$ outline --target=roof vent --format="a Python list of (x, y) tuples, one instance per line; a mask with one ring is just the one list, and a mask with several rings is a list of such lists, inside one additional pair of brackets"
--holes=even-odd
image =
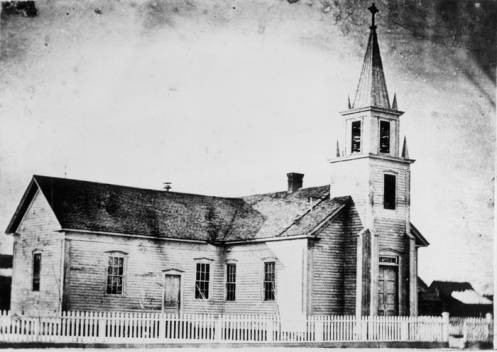
[(170, 182), (164, 182), (163, 185), (164, 183), (164, 187), (163, 187), (166, 192), (169, 192), (170, 191), (172, 187), (172, 183)]
[(287, 173), (288, 183), (288, 193), (293, 193), (297, 191), (302, 188), (303, 184), (303, 180), (304, 174), (297, 173), (291, 172), (293, 173)]

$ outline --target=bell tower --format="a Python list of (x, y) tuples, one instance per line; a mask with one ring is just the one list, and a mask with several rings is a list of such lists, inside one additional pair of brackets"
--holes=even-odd
[(415, 161), (409, 158), (405, 137), (401, 151), (399, 131), (400, 117), (404, 113), (398, 109), (396, 94), (390, 104), (376, 30), (375, 16), (378, 11), (374, 3), (369, 8), (372, 18), (367, 46), (357, 88), (352, 102), (348, 101), (348, 109), (339, 113), (343, 125), (341, 142), (337, 141), (336, 157), (330, 160), (331, 168), (330, 196), (334, 197), (350, 195), (361, 223), (351, 230), (357, 237), (357, 260), (356, 311), (358, 315), (415, 315), (417, 307), (416, 278), (416, 262), (413, 252), (414, 241), (410, 233), (410, 164)]

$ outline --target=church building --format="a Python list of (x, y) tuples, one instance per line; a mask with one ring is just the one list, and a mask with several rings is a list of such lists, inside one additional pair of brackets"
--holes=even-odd
[(287, 173), (287, 190), (235, 198), (209, 196), (139, 188), (53, 177), (33, 176), (5, 232), (14, 237), (11, 311), (21, 314), (54, 314), (67, 310), (90, 311), (137, 311), (178, 313), (251, 314), (277, 314), (283, 316), (334, 315), (417, 315), (417, 275), (418, 249), (429, 244), (410, 220), (410, 166), (414, 161), (409, 156), (405, 138), (401, 149), (399, 127), (401, 114), (395, 96), (391, 102), (387, 90), (374, 20), (377, 9), (371, 5), (372, 23), (357, 90), (346, 111), (341, 112), (344, 134), (337, 144), (337, 154), (329, 161), (331, 182), (323, 186), (303, 188), (303, 174)]

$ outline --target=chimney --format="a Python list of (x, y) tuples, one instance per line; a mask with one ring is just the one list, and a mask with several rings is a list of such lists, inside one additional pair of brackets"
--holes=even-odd
[(293, 193), (298, 190), (302, 188), (303, 184), (303, 180), (304, 174), (297, 173), (291, 172), (292, 173), (287, 173), (288, 183), (288, 193)]

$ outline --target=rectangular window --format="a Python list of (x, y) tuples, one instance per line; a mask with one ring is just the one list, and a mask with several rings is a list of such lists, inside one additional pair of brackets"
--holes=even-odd
[(386, 121), (380, 121), (380, 153), (389, 153), (390, 151), (390, 122)]
[(110, 256), (108, 261), (107, 282), (107, 294), (122, 294), (123, 290), (124, 261), (123, 257), (114, 256)]
[(385, 174), (384, 177), (384, 208), (387, 209), (395, 209), (396, 191), (396, 179), (395, 175), (391, 175)]
[(32, 291), (40, 291), (40, 282), (41, 262), (41, 253), (37, 253), (33, 254), (33, 272)]
[(391, 264), (398, 264), (398, 257), (382, 256), (381, 256), (379, 260), (380, 263)]
[(196, 263), (196, 270), (195, 293), (195, 299), (209, 299), (209, 288), (210, 268), (210, 264), (202, 263)]
[(356, 152), (360, 152), (361, 146), (361, 121), (353, 121), (351, 127), (352, 125), (351, 136), (352, 140), (351, 151), (352, 153)]
[(226, 290), (226, 300), (229, 301), (234, 301), (236, 296), (236, 264), (227, 264), (226, 269), (227, 269)]
[(264, 265), (264, 300), (266, 301), (275, 299), (275, 262), (265, 262)]

